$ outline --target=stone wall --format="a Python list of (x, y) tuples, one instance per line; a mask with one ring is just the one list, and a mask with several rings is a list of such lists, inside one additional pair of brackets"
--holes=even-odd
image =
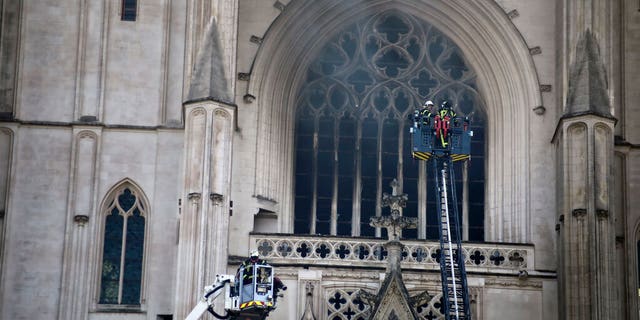
[[(201, 22), (214, 15), (219, 22), (227, 76), (237, 104), (231, 162), (231, 196), (233, 215), (229, 218), (228, 251), (231, 256), (245, 256), (253, 246), (249, 232), (292, 232), (291, 138), (294, 129), (286, 120), (299, 76), (294, 73), (322, 37), (305, 37), (338, 26), (340, 1), (313, 2), (278, 0), (198, 1), (138, 0), (139, 14), (135, 22), (120, 21), (119, 1), (84, 0), (60, 1), (0, 1), (0, 319), (54, 319), (68, 313), (62, 303), (83, 295), (88, 301), (77, 319), (151, 319), (175, 313), (177, 239), (184, 175), (183, 99), (204, 27)], [(516, 275), (489, 277), (473, 274), (469, 285), (481, 288), (482, 319), (506, 318), (554, 319), (557, 315), (556, 250), (556, 158), (552, 138), (566, 100), (567, 76), (575, 30), (566, 30), (565, 23), (577, 17), (573, 7), (580, 1), (564, 0), (521, 1), (497, 0), (464, 5), (465, 1), (398, 1), (400, 7), (426, 19), (431, 19), (461, 44), (480, 75), (481, 87), (491, 115), (490, 151), (486, 215), (488, 240), (531, 244), (536, 257), (527, 268), (545, 274), (532, 286), (520, 286)], [(616, 127), (616, 203), (619, 274), (629, 274), (619, 294), (627, 296), (626, 308), (629, 319), (638, 319), (636, 242), (640, 239), (637, 188), (640, 183), (639, 129), (640, 77), (635, 67), (640, 64), (640, 5), (637, 0), (592, 1), (606, 8), (596, 15), (595, 28), (602, 45)], [(96, 305), (99, 278), (100, 208), (108, 191), (125, 178), (137, 184), (150, 202), (144, 281), (146, 299), (139, 313), (119, 313), (102, 310)], [(318, 277), (290, 267), (283, 270), (285, 281), (290, 288), (273, 318), (298, 318), (302, 313), (305, 280), (314, 281), (316, 298), (334, 289), (351, 269), (330, 270), (335, 277)], [(389, 1), (351, 1), (349, 14), (388, 7)], [(88, 219), (83, 237), (72, 237), (78, 226), (73, 217), (85, 211)], [(77, 147), (80, 132), (93, 132), (95, 141), (88, 147)], [(72, 285), (76, 270), (87, 270), (88, 285)], [(376, 270), (362, 275), (366, 287), (378, 284)], [(306, 21), (323, 21), (328, 29), (305, 30)], [(92, 252), (94, 258), (73, 257), (68, 252)], [(327, 311), (316, 303), (316, 317)], [(415, 286), (422, 275), (415, 273)]]

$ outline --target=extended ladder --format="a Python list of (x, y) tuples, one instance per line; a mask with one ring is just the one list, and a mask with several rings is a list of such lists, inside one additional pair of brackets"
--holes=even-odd
[[(433, 168), (435, 193), (438, 198), (440, 251), (439, 260), (441, 272), (443, 309), (446, 320), (470, 320), (469, 298), (463, 252), (461, 242), (460, 227), (453, 169), (453, 162), (465, 160), (470, 158), (470, 143), (473, 132), (469, 130), (469, 119), (456, 116), (449, 103), (445, 100), (436, 114), (427, 109), (415, 110), (413, 117), (413, 124), (410, 130), (412, 134), (412, 155), (414, 159), (426, 161), (432, 160)], [(430, 106), (429, 101), (425, 105)]]
[(443, 301), (445, 317), (448, 320), (454, 319), (459, 320), (470, 320), (469, 298), (464, 260), (465, 259), (462, 248), (454, 175), (452, 168), (452, 159), (448, 156), (432, 160), (434, 176), (437, 181), (435, 188), (436, 194), (439, 198), (439, 213), (440, 259)]

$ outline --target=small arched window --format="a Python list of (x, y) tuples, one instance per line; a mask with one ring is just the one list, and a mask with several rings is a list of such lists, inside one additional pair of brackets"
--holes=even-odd
[(140, 192), (130, 184), (124, 184), (107, 196), (106, 206), (102, 210), (104, 222), (104, 231), (101, 270), (100, 275), (100, 286), (99, 303), (111, 305), (140, 305), (141, 301), (145, 234), (146, 216), (147, 207)]
[(439, 223), (433, 192), (431, 167), (420, 161), (412, 159), (409, 116), (428, 99), (438, 104), (445, 100), (449, 101), (459, 115), (469, 117), (474, 135), (472, 139), (472, 160), (455, 169), (456, 183), (465, 239), (480, 241), (484, 239), (484, 194), (485, 114), (475, 81), (477, 75), (467, 64), (459, 47), (441, 32), (429, 24), (408, 14), (395, 10), (389, 10), (359, 20), (343, 29), (325, 43), (311, 63), (298, 95), (296, 114), (295, 189), (295, 233), (365, 236), (381, 235), (369, 223), (370, 217), (382, 214), (380, 207), (382, 193), (390, 191), (390, 183), (394, 178), (400, 182), (400, 190), (410, 196), (403, 215), (419, 219), (420, 230), (407, 230), (402, 233), (405, 238), (437, 239)]

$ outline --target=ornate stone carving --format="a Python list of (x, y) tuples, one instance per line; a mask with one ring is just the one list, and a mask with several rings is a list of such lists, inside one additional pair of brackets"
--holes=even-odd
[(546, 112), (546, 108), (543, 106), (538, 106), (532, 109), (533, 110), (535, 114), (540, 115), (544, 114)]
[(220, 194), (216, 193), (210, 193), (209, 198), (213, 203), (213, 205), (219, 205), (223, 202), (224, 196)]
[(86, 215), (75, 215), (74, 218), (74, 222), (76, 222), (79, 226), (83, 226), (89, 221), (89, 217)]
[[(351, 266), (360, 264), (375, 265), (383, 267), (388, 259), (388, 252), (383, 246), (384, 241), (380, 239), (363, 239), (324, 237), (269, 235), (258, 235), (253, 237), (252, 242), (258, 247), (271, 248), (263, 253), (263, 256), (270, 261), (287, 264), (325, 264)], [(533, 249), (527, 245), (503, 245), (474, 243), (463, 246), (466, 269), (477, 267), (482, 268), (484, 272), (492, 270), (512, 270), (514, 275), (519, 270), (528, 266), (528, 262), (533, 253)], [(439, 242), (435, 241), (426, 242), (422, 241), (403, 241), (404, 246), (401, 259), (406, 268), (437, 270), (439, 266), (438, 258)]]
[(301, 319), (302, 320), (315, 320), (317, 319), (313, 312), (313, 298), (314, 284), (311, 282), (307, 282), (305, 285), (306, 296), (305, 297), (305, 307), (303, 315)]
[(275, 1), (274, 5), (273, 6), (279, 10), (282, 11), (284, 11), (286, 7), (286, 5), (279, 1)]
[(392, 195), (383, 192), (382, 207), (390, 207), (391, 212), (390, 216), (371, 217), (370, 221), (370, 225), (376, 227), (382, 227), (387, 228), (387, 233), (390, 240), (399, 240), (401, 235), (401, 230), (405, 228), (416, 228), (417, 224), (417, 218), (410, 218), (401, 216), (401, 211), (406, 205), (408, 198), (408, 194), (398, 194), (397, 189), (399, 185), (395, 178), (391, 183), (392, 190)]
[(255, 35), (252, 35), (250, 38), (250, 42), (260, 45), (258, 44), (261, 44), (263, 40), (262, 38)]
[(250, 94), (245, 94), (243, 97), (243, 101), (248, 104), (250, 104), (254, 102), (256, 97)]
[(574, 217), (578, 218), (582, 218), (587, 215), (587, 210), (582, 208), (577, 208), (579, 209), (573, 209), (572, 214)]
[(537, 55), (542, 53), (542, 51), (540, 47), (538, 46), (530, 48), (529, 47), (529, 51), (531, 55)]
[(609, 217), (609, 211), (604, 209), (597, 209), (596, 211), (596, 215), (599, 219), (600, 220), (608, 219)]

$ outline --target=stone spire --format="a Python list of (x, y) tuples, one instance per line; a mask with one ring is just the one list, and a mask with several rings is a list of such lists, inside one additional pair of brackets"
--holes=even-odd
[(556, 226), (558, 241), (559, 314), (561, 319), (620, 319), (620, 306), (613, 275), (616, 258), (613, 195), (611, 165), (614, 161), (614, 132), (615, 120), (611, 114), (604, 65), (600, 54), (598, 40), (587, 27), (576, 43), (576, 56), (569, 70), (567, 103), (564, 114), (559, 122), (553, 142), (558, 146), (557, 153), (558, 222)]
[(224, 71), (225, 69), (223, 63), (225, 61), (219, 35), (217, 23), (212, 15), (208, 24), (206, 31), (205, 36), (199, 49), (190, 81), (190, 85), (186, 101), (191, 102), (205, 100), (211, 100), (233, 105), (233, 100)]
[[(184, 138), (184, 161), (182, 209), (179, 215), (180, 222), (176, 276), (175, 319), (184, 319), (191, 307), (197, 303), (198, 295), (202, 293), (205, 285), (212, 283), (215, 279), (216, 274), (223, 274), (227, 272), (229, 222), (232, 150), (236, 111), (224, 72), (223, 58), (216, 20), (212, 17), (207, 27), (205, 37), (201, 43), (191, 79), (187, 100), (184, 104), (185, 129)], [(224, 310), (222, 302), (218, 300), (214, 309), (219, 313)]]
[(565, 116), (569, 116), (588, 113), (593, 113), (607, 117), (611, 117), (607, 87), (606, 73), (600, 53), (598, 42), (593, 33), (588, 28), (580, 37), (576, 47), (576, 54), (574, 62), (571, 66), (569, 72), (570, 72), (569, 85), (565, 112)]
[(407, 228), (416, 228), (417, 218), (410, 218), (401, 216), (401, 208), (406, 205), (407, 198), (407, 194), (397, 194), (398, 182), (394, 179), (391, 185), (393, 189), (393, 195), (383, 194), (383, 206), (389, 206), (391, 210), (391, 215), (371, 218), (371, 226), (386, 228), (389, 240), (384, 246), (388, 253), (388, 263), (384, 280), (377, 294), (372, 294), (363, 290), (358, 291), (359, 297), (372, 308), (369, 320), (406, 319), (418, 319), (415, 309), (426, 301), (430, 301), (430, 296), (425, 292), (414, 297), (410, 297), (402, 279), (401, 266), (401, 258), (404, 245), (399, 241), (402, 229)]

